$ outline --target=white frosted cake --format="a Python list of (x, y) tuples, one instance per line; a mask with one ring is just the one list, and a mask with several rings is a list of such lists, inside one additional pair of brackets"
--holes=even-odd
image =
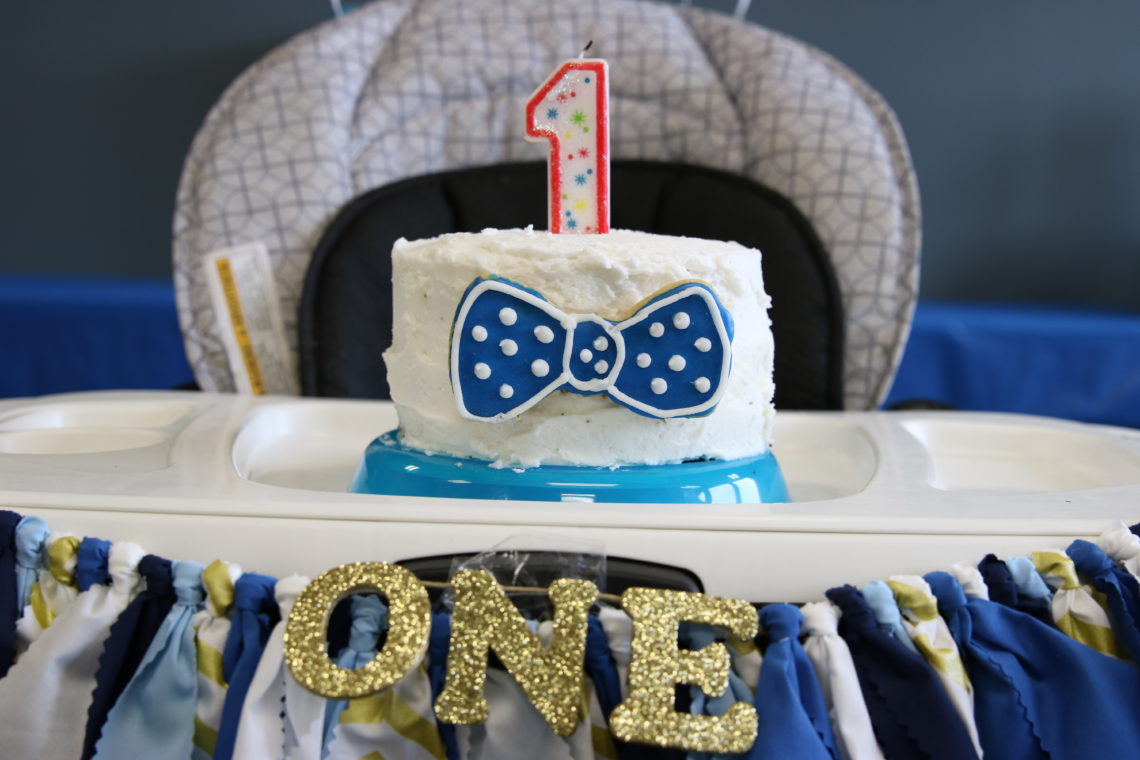
[(501, 466), (666, 464), (698, 459), (728, 460), (759, 455), (768, 449), (773, 413), (773, 344), (758, 251), (734, 243), (621, 231), (598, 235), (558, 235), (527, 229), (448, 234), (433, 239), (397, 242), (393, 251), (393, 344), (385, 353), (391, 395), (399, 415), (401, 444), (429, 452), (490, 460)]

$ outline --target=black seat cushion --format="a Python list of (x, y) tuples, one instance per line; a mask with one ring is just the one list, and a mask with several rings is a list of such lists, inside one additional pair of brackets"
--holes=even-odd
[[(546, 162), (533, 162), (458, 170), (408, 179), (366, 193), (346, 205), (325, 232), (310, 262), (299, 313), (300, 371), (304, 395), (382, 399), (390, 397), (381, 353), (391, 342), (391, 247), (398, 238), (419, 239), (445, 233), (546, 225)], [(830, 259), (806, 218), (783, 196), (740, 176), (696, 166), (646, 161), (614, 161), (612, 168), (612, 227), (659, 233), (735, 241), (762, 251), (765, 286), (772, 298), (771, 316), (775, 341), (776, 406), (783, 409), (842, 409), (843, 309)]]

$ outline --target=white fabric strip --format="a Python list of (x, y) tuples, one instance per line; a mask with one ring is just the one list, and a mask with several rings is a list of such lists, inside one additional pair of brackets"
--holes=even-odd
[(485, 724), (455, 727), (461, 760), (509, 760), (529, 758), (542, 758), (546, 760), (575, 760), (565, 740), (555, 735), (527, 698), (512, 676), (499, 668), (488, 668), (485, 686), (485, 693), (489, 708), (489, 716)]
[(306, 690), (287, 672), (284, 684), (283, 726), (284, 760), (321, 760), (326, 700)]
[[(628, 614), (619, 608), (610, 607), (602, 605), (599, 610), (599, 619), (604, 629), (620, 680), (622, 699), (628, 698), (628, 678), (632, 632), (632, 621)], [(752, 681), (754, 689), (755, 677)]]
[(0, 682), (0, 710), (4, 723), (3, 756), (15, 758), (78, 758), (82, 752), (86, 723), (100, 657), (111, 625), (130, 602), (139, 587), (138, 562), (145, 553), (136, 543), (116, 542), (110, 547), (109, 560), (110, 586), (95, 585), (80, 593)]
[(1123, 521), (1118, 521), (1103, 532), (1097, 539), (1098, 546), (1113, 559), (1121, 563), (1124, 569), (1136, 578), (1140, 579), (1140, 537), (1132, 533)]
[(803, 647), (813, 665), (823, 693), (835, 731), (840, 752), (845, 760), (885, 760), (876, 740), (868, 711), (862, 693), (853, 661), (847, 644), (838, 634), (837, 627), (840, 614), (838, 608), (828, 602), (814, 602), (802, 606), (803, 626), (808, 635)]
[(967, 563), (960, 562), (953, 565), (950, 572), (958, 581), (967, 597), (989, 600), (988, 588), (979, 569), (975, 566)]
[[(243, 711), (234, 747), (233, 760), (277, 760), (284, 757), (284, 709), (286, 679), (292, 678), (284, 661), (284, 631), (291, 609), (298, 595), (309, 584), (309, 578), (297, 575), (291, 575), (275, 583), (275, 597), (279, 607), (281, 619), (270, 634), (243, 704)], [(313, 732), (317, 738), (315, 760), (319, 757), (319, 728)]]

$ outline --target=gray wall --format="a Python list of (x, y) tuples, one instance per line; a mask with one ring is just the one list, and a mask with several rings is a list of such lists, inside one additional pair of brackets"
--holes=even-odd
[[(1001, 0), (967, 0), (955, 3), (906, 0), (753, 0), (749, 18), (807, 41), (833, 54), (869, 81), (895, 107), (910, 143), (922, 190), (925, 239), (921, 295), (933, 299), (1026, 300), (1098, 304), (1140, 311), (1140, 6), (1135, 0)], [(0, 272), (165, 276), (169, 273), (170, 220), (181, 161), (200, 121), (229, 81), (273, 45), (331, 15), (325, 0), (118, 0), (106, 3), (61, 0), (53, 3), (4, 3), (0, 11), (0, 67), (4, 96), (0, 114)], [(728, 10), (734, 0), (698, 0), (698, 4)]]

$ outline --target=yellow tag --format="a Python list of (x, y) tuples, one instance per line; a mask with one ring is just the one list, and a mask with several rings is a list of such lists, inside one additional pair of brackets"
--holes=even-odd
[(254, 395), (265, 395), (265, 386), (260, 366), (249, 335), (234, 275), (228, 258), (218, 258), (215, 263), (230, 317), (230, 322), (234, 337), (239, 349), (244, 367)]

